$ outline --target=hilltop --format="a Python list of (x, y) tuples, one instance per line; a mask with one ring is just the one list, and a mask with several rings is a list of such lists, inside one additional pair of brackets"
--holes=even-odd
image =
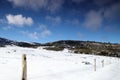
[(120, 44), (110, 43), (106, 43), (91, 41), (83, 41), (67, 40), (63, 40), (51, 42), (45, 43), (44, 44), (40, 43), (32, 42), (33, 43), (27, 42), (20, 42), (7, 39), (3, 38), (0, 38), (0, 46), (3, 47), (6, 45), (14, 45), (22, 47), (25, 47), (36, 48), (40, 46), (44, 46), (44, 49), (57, 51), (61, 51), (65, 49), (65, 48), (69, 49), (69, 51), (74, 53), (81, 54), (91, 54), (100, 55), (109, 56), (120, 57)]

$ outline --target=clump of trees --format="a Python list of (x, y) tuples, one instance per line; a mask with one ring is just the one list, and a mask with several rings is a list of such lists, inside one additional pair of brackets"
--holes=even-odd
[(0, 44), (0, 47), (5, 47), (5, 45)]
[(61, 51), (65, 48), (61, 47), (47, 47), (43, 49), (50, 50), (57, 51)]

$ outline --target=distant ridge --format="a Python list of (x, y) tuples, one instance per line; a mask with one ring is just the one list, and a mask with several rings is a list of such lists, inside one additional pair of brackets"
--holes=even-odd
[(94, 54), (98, 55), (111, 56), (120, 57), (120, 44), (110, 43), (97, 42), (93, 41), (81, 41), (67, 40), (59, 40), (61, 41), (57, 41), (44, 44), (47, 46), (50, 46), (45, 48), (45, 49), (49, 50), (53, 50), (57, 51), (62, 50), (65, 48), (67, 48), (73, 52), (79, 54), (79, 53), (82, 54), (80, 53), (87, 54)]
[(6, 45), (14, 45), (22, 47), (36, 47), (42, 45), (40, 43), (36, 43), (24, 42), (20, 42), (12, 40), (11, 40), (4, 38), (0, 38), (0, 46), (3, 47)]
[(0, 47), (4, 47), (6, 45), (14, 45), (22, 47), (36, 48), (40, 46), (44, 46), (44, 49), (58, 51), (62, 50), (66, 48), (73, 52), (73, 53), (82, 54), (93, 54), (100, 55), (109, 56), (120, 57), (120, 44), (110, 43), (97, 42), (93, 41), (84, 41), (68, 40), (63, 40), (52, 42), (41, 44), (42, 43), (31, 42), (33, 43), (27, 42), (20, 42), (11, 40), (4, 38), (0, 38)]

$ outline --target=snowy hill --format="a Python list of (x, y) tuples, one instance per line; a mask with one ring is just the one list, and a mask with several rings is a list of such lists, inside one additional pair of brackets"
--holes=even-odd
[[(6, 46), (8, 47), (4, 47), (0, 48), (0, 80), (21, 80), (21, 76), (22, 72), (21, 68), (22, 64), (22, 54), (27, 54), (27, 76), (28, 80), (67, 80), (119, 80), (120, 78), (120, 59), (118, 58), (109, 57), (97, 56), (93, 55), (77, 54), (69, 53), (69, 50), (67, 49), (62, 50), (64, 51), (49, 51), (42, 48), (44, 47), (38, 47), (37, 49), (29, 48), (25, 48), (14, 46)], [(94, 71), (94, 59), (96, 59), (96, 71)], [(103, 61), (104, 59), (104, 67), (102, 67), (102, 65), (101, 61)]]

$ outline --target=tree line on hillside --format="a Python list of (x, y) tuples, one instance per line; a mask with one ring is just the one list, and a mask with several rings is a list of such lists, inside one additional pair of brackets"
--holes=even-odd
[(48, 46), (44, 49), (51, 50), (56, 50), (54, 51), (63, 50), (65, 48), (67, 48), (73, 52), (79, 54), (91, 54), (100, 55), (109, 56), (120, 57), (120, 44), (106, 43), (91, 41), (80, 41), (66, 40), (63, 40), (54, 42), (50, 43), (47, 43), (46, 46)]
[(115, 44), (107, 42), (109, 43), (105, 43), (92, 41), (82, 41), (66, 40), (62, 40), (48, 43), (42, 44), (34, 42), (32, 43), (24, 42), (20, 42), (9, 40), (4, 38), (0, 38), (0, 47), (5, 47), (5, 45), (14, 45), (22, 47), (36, 48), (40, 46), (45, 46), (45, 47), (44, 49), (57, 51), (61, 51), (65, 49), (63, 48), (66, 48), (70, 50), (70, 51), (75, 53), (78, 54), (91, 54), (100, 55), (109, 56), (120, 57), (120, 44)]

